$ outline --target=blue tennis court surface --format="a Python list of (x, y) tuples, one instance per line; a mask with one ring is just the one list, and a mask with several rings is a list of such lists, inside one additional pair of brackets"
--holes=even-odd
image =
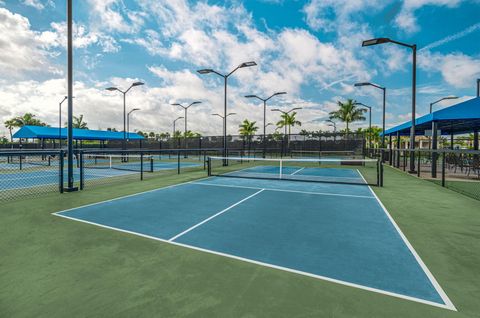
[(368, 185), (361, 185), (213, 177), (129, 196), (55, 213), (59, 216), (151, 238), (219, 255), (346, 285), (454, 310), (455, 308), (427, 268)]

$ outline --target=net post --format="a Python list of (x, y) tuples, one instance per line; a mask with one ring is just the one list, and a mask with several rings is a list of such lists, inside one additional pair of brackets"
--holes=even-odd
[(208, 157), (207, 160), (207, 174), (210, 178), (211, 174), (212, 176), (211, 171), (211, 157)]
[(80, 151), (78, 154), (79, 172), (79, 183), (80, 181), (79, 189), (82, 190), (84, 189), (84, 158), (83, 151)]
[[(112, 155), (109, 155), (109, 168), (111, 169), (113, 168), (112, 161)], [(121, 158), (122, 161), (125, 162), (126, 162), (126, 159), (125, 154), (123, 154)], [(124, 159), (125, 161), (123, 161)]]
[(444, 151), (442, 154), (442, 171), (441, 175), (442, 181), (442, 187), (445, 187), (446, 183), (445, 182), (445, 175), (446, 159), (446, 154)]
[(22, 163), (23, 157), (22, 159), (22, 154), (20, 154), (19, 157), (19, 169), (22, 170)]
[(64, 181), (63, 183), (64, 177), (64, 151), (62, 150), (60, 150), (59, 157), (59, 192), (62, 193), (64, 192)]
[(180, 174), (180, 151), (177, 151), (177, 174)]
[(280, 167), (279, 175), (279, 179), (282, 179), (283, 161), (283, 159), (280, 159), (279, 162), (279, 169)]
[(154, 170), (154, 157), (152, 156), (150, 156), (150, 172), (152, 172), (153, 174)]
[(144, 158), (144, 154), (145, 153), (141, 152), (140, 157), (140, 180), (143, 180), (143, 174), (144, 170), (143, 166)]

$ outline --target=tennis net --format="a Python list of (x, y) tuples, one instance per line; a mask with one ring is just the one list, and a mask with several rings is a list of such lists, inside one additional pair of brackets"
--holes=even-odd
[(31, 165), (48, 166), (52, 165), (53, 162), (55, 162), (55, 156), (51, 155), (14, 155), (16, 156), (11, 156), (7, 158), (7, 162), (13, 164), (20, 165), (20, 166), (24, 165), (26, 166)]
[(153, 156), (149, 155), (134, 155), (130, 154), (120, 155), (98, 154), (83, 154), (83, 167), (87, 169), (111, 169), (131, 171), (137, 171), (152, 172), (154, 171)]
[(350, 159), (362, 159), (363, 155), (358, 154), (354, 151), (324, 151), (304, 150), (291, 150), (291, 157), (296, 158), (319, 158)]
[(375, 159), (307, 159), (303, 158), (297, 159), (274, 159), (252, 158), (230, 157), (208, 157), (208, 172), (209, 176), (215, 176), (245, 178), (283, 180), (353, 184), (383, 186), (383, 168), (380, 161)]

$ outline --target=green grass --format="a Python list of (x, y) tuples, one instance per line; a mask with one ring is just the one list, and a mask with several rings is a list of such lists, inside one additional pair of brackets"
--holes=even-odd
[(478, 317), (480, 312), (480, 202), (444, 188), (385, 167), (385, 188), (375, 188), (376, 192), (457, 308), (456, 312), (243, 262), (68, 220), (50, 215), (55, 211), (185, 181), (204, 176), (204, 172), (195, 172), (178, 176), (166, 176), (116, 185), (99, 186), (77, 193), (57, 194), (2, 204), (0, 214), (0, 317)]

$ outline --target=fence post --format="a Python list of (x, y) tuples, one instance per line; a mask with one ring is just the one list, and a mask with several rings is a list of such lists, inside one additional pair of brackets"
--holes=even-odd
[(64, 181), (63, 183), (64, 177), (64, 152), (65, 151), (61, 150), (59, 156), (59, 192), (62, 193), (64, 192)]
[(207, 159), (207, 173), (210, 178), (211, 175), (211, 159), (209, 156)]
[(421, 154), (422, 153), (418, 152), (417, 161), (417, 177), (420, 177), (421, 175)]
[(141, 163), (140, 172), (140, 180), (143, 180), (144, 167), (143, 166), (144, 158), (144, 154), (145, 153), (141, 152), (140, 157), (140, 165)]
[(78, 154), (79, 165), (79, 169), (80, 181), (79, 179), (80, 185), (80, 190), (83, 190), (84, 188), (84, 160), (83, 151), (80, 151)]
[(446, 158), (446, 154), (444, 151), (442, 154), (442, 187), (445, 187), (445, 174)]

